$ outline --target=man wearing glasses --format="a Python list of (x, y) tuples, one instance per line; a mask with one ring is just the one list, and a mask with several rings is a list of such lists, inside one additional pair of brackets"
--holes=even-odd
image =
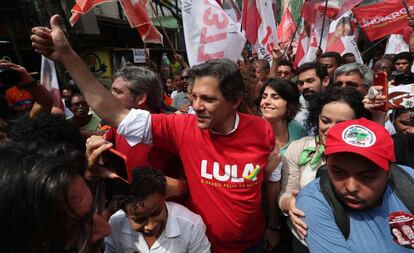
[(373, 84), (374, 80), (373, 79), (373, 71), (363, 64), (357, 63), (349, 63), (351, 64), (346, 64), (339, 67), (335, 70), (334, 75), (334, 81), (333, 85), (341, 87), (353, 87), (363, 96), (367, 95), (368, 90)]

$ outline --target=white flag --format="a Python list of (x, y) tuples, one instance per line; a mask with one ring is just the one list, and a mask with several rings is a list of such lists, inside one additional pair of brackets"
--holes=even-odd
[(40, 83), (48, 89), (54, 96), (55, 101), (55, 105), (56, 105), (60, 106), (62, 102), (61, 103), (61, 98), (60, 94), (59, 85), (58, 81), (55, 67), (54, 62), (50, 60), (43, 56), (42, 56), (41, 60), (41, 64)]
[(409, 47), (407, 43), (404, 41), (403, 36), (402, 34), (392, 34), (389, 38), (386, 47), (384, 55), (385, 54), (397, 54), (401, 52), (407, 51), (408, 52), (409, 51)]
[(245, 37), (241, 34), (240, 24), (235, 23), (215, 0), (196, 1), (188, 0), (182, 0), (182, 13), (186, 48), (190, 66), (193, 66), (204, 62), (210, 59), (227, 58), (236, 62), (240, 55), (246, 41)]
[(267, 60), (271, 65), (272, 61), (272, 52), (274, 45), (278, 43), (277, 34), (277, 30), (273, 11), (272, 6), (273, 0), (261, 0), (256, 2), (257, 9), (261, 18), (261, 22), (258, 31), (258, 38), (256, 44), (256, 48), (259, 59), (263, 59)]

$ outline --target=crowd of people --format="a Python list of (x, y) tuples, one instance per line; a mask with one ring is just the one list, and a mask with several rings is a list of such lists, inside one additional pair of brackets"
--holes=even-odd
[[(0, 244), (0, 252), (203, 252), (226, 253), (287, 252), (414, 252), (414, 199), (410, 196), (414, 189), (414, 107), (380, 110), (388, 102), (384, 87), (373, 85), (376, 72), (388, 73), (390, 87), (413, 84), (413, 52), (403, 52), (393, 56), (386, 55), (370, 68), (366, 64), (356, 63), (354, 55), (332, 52), (318, 53), (315, 61), (294, 66), (287, 50), (279, 45), (274, 47), (272, 64), (262, 59), (250, 60), (248, 54), (236, 63), (226, 59), (212, 59), (190, 68), (178, 54), (170, 75), (163, 76), (153, 67), (127, 65), (115, 74), (110, 90), (100, 84), (70, 45), (59, 25), (59, 16), (52, 16), (50, 28), (33, 27), (31, 39), (35, 51), (64, 66), (72, 78), (72, 84), (61, 88), (62, 101), (55, 101), (53, 95), (22, 67), (6, 60), (0, 60), (0, 69), (6, 69), (18, 76), (17, 81), (2, 84), (2, 88), (9, 86), (0, 97), (0, 220), (4, 226), (0, 230), (4, 243)], [(106, 157), (110, 154), (117, 154), (124, 164), (117, 169), (124, 170), (126, 178), (112, 170)]]

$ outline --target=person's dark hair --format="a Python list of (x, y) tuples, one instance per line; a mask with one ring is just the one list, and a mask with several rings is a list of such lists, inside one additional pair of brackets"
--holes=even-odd
[(321, 82), (322, 82), (324, 78), (328, 76), (328, 72), (326, 67), (323, 65), (317, 62), (306, 62), (299, 67), (297, 71), (297, 75), (301, 74), (303, 72), (307, 71), (311, 69), (315, 69), (317, 76), (320, 78)]
[(390, 120), (393, 124), (394, 122), (401, 114), (409, 112), (412, 113), (414, 113), (414, 108), (396, 108), (398, 109), (394, 109), (390, 115)]
[(255, 66), (256, 66), (261, 70), (267, 73), (268, 72), (270, 71), (270, 65), (268, 61), (264, 59), (258, 59), (254, 62)]
[(10, 130), (8, 136), (11, 140), (17, 143), (20, 143), (26, 146), (36, 145), (46, 147), (52, 147), (61, 144), (71, 145), (75, 149), (79, 150), (83, 152), (85, 149), (85, 139), (80, 133), (79, 129), (75, 128), (71, 122), (67, 121), (63, 115), (52, 115), (45, 113), (43, 113), (33, 118), (25, 117), (21, 117)]
[(229, 59), (212, 59), (200, 64), (195, 66), (190, 69), (188, 83), (194, 83), (195, 79), (210, 76), (217, 78), (219, 82), (219, 87), (222, 94), (226, 101), (235, 101), (244, 95), (245, 85), (242, 76), (237, 65)]
[(342, 55), (342, 63), (344, 63), (346, 58), (350, 57), (354, 57), (356, 56), (352, 53), (349, 52)]
[(281, 66), (288, 66), (290, 67), (292, 72), (296, 71), (295, 70), (293, 63), (289, 60), (285, 59), (281, 59), (278, 63), (278, 67)]
[(72, 104), (70, 103), (72, 103), (72, 99), (75, 97), (84, 97), (82, 93), (80, 91), (76, 90), (75, 91), (74, 90), (72, 94), (66, 101), (65, 99), (65, 104), (67, 108), (70, 108)]
[(320, 58), (334, 58), (336, 62), (337, 66), (343, 65), (341, 64), (343, 63), (341, 55), (338, 53), (333, 51), (329, 51), (324, 53), (323, 53)]
[(314, 134), (317, 134), (319, 129), (319, 116), (324, 106), (332, 102), (343, 102), (349, 105), (353, 110), (355, 115), (355, 119), (363, 117), (370, 119), (371, 115), (365, 108), (362, 102), (363, 98), (361, 94), (352, 87), (347, 87), (343, 88), (339, 87), (330, 87), (325, 91), (318, 94), (314, 99), (310, 101), (309, 108), (308, 118), (306, 123), (307, 129), (312, 129)]
[(288, 122), (294, 119), (297, 113), (300, 109), (300, 105), (299, 100), (300, 94), (297, 85), (291, 81), (279, 79), (270, 79), (266, 82), (264, 84), (261, 89), (260, 94), (261, 98), (267, 86), (272, 89), (283, 99), (287, 102), (287, 107), (286, 109), (287, 113), (286, 118)]
[(75, 218), (75, 213), (69, 215), (71, 211), (68, 199), (68, 189), (76, 176), (81, 176), (86, 168), (86, 161), (84, 153), (59, 145), (51, 149), (43, 149), (39, 147), (33, 149), (14, 143), (0, 144), (0, 216), (2, 241), (7, 243), (0, 244), (0, 252), (20, 253), (25, 252), (33, 253), (42, 252), (54, 253), (63, 252), (69, 252), (67, 243), (69, 238), (75, 236), (80, 236), (85, 233), (85, 226), (91, 216)]
[(147, 104), (155, 111), (159, 111), (162, 105), (163, 99), (163, 87), (161, 82), (157, 75), (153, 71), (149, 69), (144, 67), (132, 66), (124, 66), (120, 71), (115, 74), (114, 79), (120, 77), (125, 80), (129, 82), (129, 89), (134, 96), (144, 93), (147, 95)]
[(409, 52), (401, 52), (394, 56), (392, 60), (394, 66), (396, 62), (396, 61), (402, 59), (404, 59), (410, 62), (411, 64), (413, 61), (413, 57), (411, 53)]
[(163, 173), (159, 170), (154, 168), (148, 167), (136, 167), (132, 172), (133, 183), (127, 187), (121, 190), (119, 190), (119, 194), (115, 197), (118, 207), (124, 210), (131, 204), (135, 204), (139, 205), (149, 196), (154, 193), (158, 193), (165, 196), (166, 192), (166, 179)]

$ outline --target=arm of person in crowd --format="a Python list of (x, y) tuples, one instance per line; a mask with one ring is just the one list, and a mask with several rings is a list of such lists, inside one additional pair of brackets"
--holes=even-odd
[(383, 106), (386, 102), (386, 96), (381, 94), (383, 87), (381, 86), (373, 86), (369, 89), (375, 89), (379, 94), (374, 96), (370, 96), (368, 91), (368, 95), (365, 96), (362, 102), (363, 102), (365, 109), (367, 109), (371, 113), (373, 121), (379, 123), (377, 124), (385, 125), (387, 112), (378, 110), (379, 107)]
[(180, 63), (182, 65), (183, 69), (190, 69), (190, 66), (186, 63), (188, 62), (185, 62), (183, 58), (180, 54), (176, 53), (175, 52), (174, 56), (178, 63)]
[(300, 189), (300, 168), (298, 164), (299, 158), (303, 147), (297, 143), (292, 143), (288, 148), (285, 154), (285, 162), (283, 163), (282, 170), (281, 191), (279, 197), (279, 206), (284, 214), (288, 215), (297, 230), (303, 238), (306, 234), (307, 225), (299, 218), (305, 215), (301, 210), (296, 208), (295, 203), (297, 194)]
[(275, 141), (275, 146), (270, 154), (265, 167), (265, 172), (272, 174), (265, 182), (266, 192), (268, 211), (269, 216), (267, 221), (266, 228), (264, 236), (264, 244), (266, 252), (272, 252), (278, 244), (280, 240), (280, 232), (279, 211), (277, 205), (277, 198), (280, 192), (280, 184), (281, 172), (282, 158), (280, 153), (280, 149), (277, 143)]
[(20, 82), (18, 85), (20, 88), (25, 89), (31, 94), (35, 102), (29, 114), (30, 118), (33, 118), (41, 112), (45, 112), (50, 113), (54, 103), (54, 99), (52, 95), (43, 85), (39, 85), (32, 77), (25, 68), (19, 65), (12, 63), (6, 62), (8, 63), (1, 63), (1, 66), (9, 68), (19, 73), (20, 75)]
[(63, 64), (73, 79), (84, 96), (87, 102), (94, 111), (104, 120), (110, 123), (113, 126), (117, 128), (129, 111), (123, 107), (120, 103), (104, 86), (100, 84), (87, 67), (83, 61), (74, 51), (71, 47), (64, 33), (59, 25), (60, 16), (54, 15), (50, 21), (51, 29), (43, 27), (36, 27), (32, 29), (32, 45), (37, 53), (41, 54), (54, 61)]
[(348, 244), (335, 221), (332, 210), (328, 203), (324, 199), (321, 192), (307, 191), (299, 194), (297, 198), (297, 207), (305, 211), (306, 216), (302, 217), (303, 221), (308, 224), (308, 232), (305, 239), (307, 243), (310, 252), (325, 253), (350, 253), (349, 245)]
[[(86, 144), (87, 149), (86, 153), (88, 160), (88, 164), (87, 169), (84, 176), (86, 180), (94, 182), (100, 179), (115, 179), (119, 177), (118, 175), (99, 164), (100, 156), (106, 151), (113, 147), (113, 144), (109, 142), (102, 136), (98, 136), (94, 135), (87, 139)], [(166, 177), (167, 182), (166, 187), (166, 194), (167, 198), (172, 197), (185, 197), (187, 193), (187, 184), (185, 179), (178, 179)]]
[(271, 78), (276, 78), (277, 76), (277, 70), (279, 62), (283, 57), (286, 51), (283, 47), (281, 42), (273, 47), (272, 54), (272, 64), (268, 77)]
[(266, 228), (264, 236), (264, 245), (266, 252), (272, 252), (280, 242), (280, 231), (281, 225), (279, 219), (279, 209), (277, 206), (277, 198), (279, 194), (280, 190), (280, 181), (273, 182), (266, 179), (265, 185), (266, 183), (266, 195), (267, 199), (268, 211), (269, 216), (267, 221)]
[(188, 190), (187, 188), (187, 184), (185, 179), (177, 179), (169, 177), (166, 176), (167, 183), (166, 184), (166, 197), (169, 198), (173, 197), (184, 198), (187, 194)]

